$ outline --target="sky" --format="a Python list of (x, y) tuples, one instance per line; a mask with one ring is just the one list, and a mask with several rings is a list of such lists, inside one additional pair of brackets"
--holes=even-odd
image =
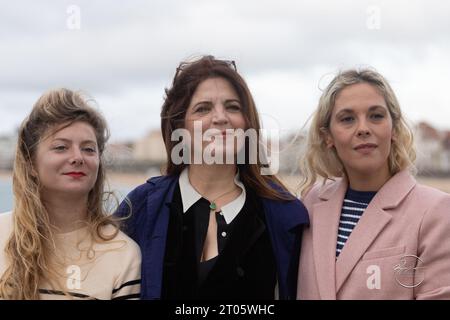
[(114, 142), (133, 140), (160, 126), (159, 116), (165, 88), (169, 86), (180, 61), (204, 54), (211, 54), (219, 58), (235, 60), (238, 70), (247, 82), (254, 97), (265, 128), (288, 133), (303, 128), (316, 107), (321, 91), (339, 70), (355, 67), (373, 67), (389, 80), (397, 95), (405, 115), (411, 122), (426, 121), (440, 129), (450, 129), (450, 97), (448, 87), (450, 83), (450, 2), (439, 0), (369, 0), (310, 0), (230, 0), (226, 1), (204, 0), (178, 0), (80, 1), (72, 0), (0, 1), (0, 135), (12, 133), (31, 110), (34, 103), (43, 92), (53, 88), (64, 87), (89, 94), (108, 121)]

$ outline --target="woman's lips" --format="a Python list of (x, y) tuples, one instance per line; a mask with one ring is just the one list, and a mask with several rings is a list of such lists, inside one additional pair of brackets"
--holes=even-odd
[(74, 178), (80, 178), (86, 176), (86, 174), (82, 172), (71, 172), (63, 174)]
[(377, 146), (378, 145), (374, 144), (369, 143), (367, 144), (360, 144), (353, 149), (362, 154), (368, 154), (372, 152)]

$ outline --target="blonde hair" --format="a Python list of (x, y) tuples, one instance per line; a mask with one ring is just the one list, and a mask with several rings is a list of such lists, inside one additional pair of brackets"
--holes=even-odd
[(13, 231), (7, 243), (5, 250), (9, 265), (0, 280), (0, 298), (7, 299), (39, 299), (39, 284), (45, 279), (51, 283), (55, 282), (56, 274), (52, 267), (51, 254), (54, 250), (55, 245), (48, 213), (42, 201), (41, 188), (40, 182), (35, 170), (35, 159), (37, 146), (46, 137), (78, 121), (85, 122), (93, 127), (97, 140), (100, 162), (98, 172), (98, 177), (93, 188), (89, 193), (87, 206), (88, 214), (87, 224), (93, 239), (111, 240), (117, 235), (118, 229), (111, 235), (102, 234), (101, 229), (108, 224), (118, 227), (118, 222), (105, 212), (104, 203), (104, 195), (105, 175), (102, 155), (109, 136), (109, 132), (105, 121), (101, 115), (89, 105), (87, 100), (79, 93), (66, 89), (56, 89), (42, 95), (35, 104), (30, 114), (23, 122), (20, 128), (14, 165), (13, 182), (13, 190), (15, 201), (13, 212)]
[(308, 133), (306, 150), (300, 165), (302, 180), (300, 186), (300, 192), (303, 197), (315, 183), (319, 177), (323, 178), (324, 183), (329, 179), (336, 177), (341, 177), (345, 175), (345, 171), (343, 165), (334, 148), (329, 149), (326, 144), (324, 132), (329, 129), (332, 111), (337, 95), (345, 88), (351, 85), (361, 83), (366, 83), (375, 87), (384, 98), (393, 122), (393, 134), (395, 137), (392, 142), (390, 153), (388, 159), (390, 173), (394, 174), (404, 169), (409, 168), (414, 169), (413, 164), (416, 158), (416, 154), (413, 142), (413, 134), (402, 114), (399, 103), (394, 92), (388, 82), (382, 75), (375, 71), (370, 69), (349, 69), (338, 73), (326, 88), (320, 98), (318, 106), (313, 116), (312, 123)]

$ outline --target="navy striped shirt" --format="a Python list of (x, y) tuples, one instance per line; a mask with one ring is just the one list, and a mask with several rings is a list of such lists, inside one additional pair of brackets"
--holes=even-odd
[(348, 188), (344, 198), (339, 224), (337, 241), (336, 252), (336, 257), (338, 257), (342, 250), (351, 233), (356, 225), (360, 219), (363, 213), (374, 196), (375, 196), (376, 192), (372, 192), (358, 191)]

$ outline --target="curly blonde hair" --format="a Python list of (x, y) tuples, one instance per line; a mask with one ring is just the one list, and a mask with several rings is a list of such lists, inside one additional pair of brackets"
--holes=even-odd
[(324, 183), (329, 179), (336, 177), (341, 177), (345, 175), (345, 171), (343, 165), (334, 148), (327, 149), (324, 132), (329, 129), (332, 111), (337, 95), (345, 88), (351, 85), (361, 83), (366, 83), (371, 85), (377, 89), (384, 98), (393, 122), (393, 133), (396, 138), (392, 142), (390, 153), (388, 159), (390, 173), (394, 174), (406, 168), (414, 168), (413, 164), (415, 160), (416, 156), (413, 139), (413, 134), (402, 114), (399, 103), (393, 90), (385, 78), (377, 72), (371, 69), (351, 69), (339, 72), (329, 84), (321, 95), (317, 109), (314, 114), (312, 119), (312, 123), (307, 136), (307, 145), (303, 158), (300, 163), (300, 167), (302, 178), (300, 185), (300, 192), (303, 197), (316, 182), (319, 177), (323, 178)]
[(78, 121), (90, 124), (94, 129), (99, 150), (100, 162), (98, 172), (98, 177), (93, 188), (89, 193), (87, 206), (88, 214), (87, 224), (93, 239), (112, 240), (117, 234), (118, 228), (114, 234), (104, 235), (101, 231), (102, 227), (110, 224), (118, 227), (118, 222), (106, 213), (104, 206), (104, 195), (105, 175), (102, 155), (109, 136), (109, 132), (104, 118), (93, 108), (88, 103), (81, 94), (67, 89), (56, 89), (42, 95), (35, 104), (30, 114), (23, 122), (20, 129), (14, 165), (13, 182), (13, 190), (15, 201), (13, 212), (13, 230), (5, 249), (5, 253), (8, 260), (8, 267), (0, 280), (0, 299), (39, 299), (39, 285), (43, 279), (52, 284), (56, 282), (57, 275), (52, 266), (51, 255), (55, 248), (54, 239), (48, 213), (42, 200), (42, 190), (39, 178), (35, 173), (35, 159), (37, 147), (42, 140), (49, 135)]

